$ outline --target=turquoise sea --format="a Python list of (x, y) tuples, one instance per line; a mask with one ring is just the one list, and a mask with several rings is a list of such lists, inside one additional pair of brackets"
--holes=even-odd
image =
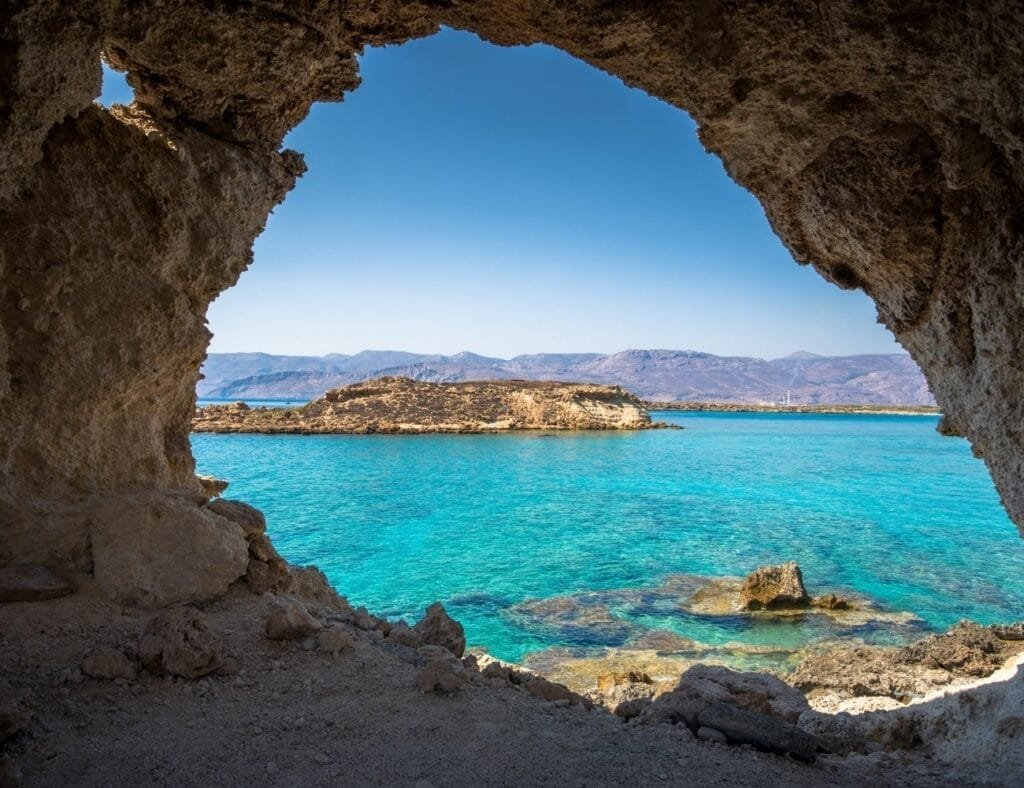
[[(318, 565), (351, 602), (392, 618), (417, 619), (427, 604), (439, 599), (466, 628), (468, 640), (507, 660), (520, 661), (532, 652), (561, 647), (577, 655), (636, 642), (652, 631), (674, 633), (704, 644), (794, 648), (835, 636), (893, 643), (970, 618), (985, 623), (1024, 619), (1024, 543), (1004, 512), (986, 469), (963, 440), (939, 437), (934, 416), (684, 413), (653, 414), (686, 429), (619, 433), (388, 436), (192, 435), (199, 471), (230, 480), (229, 496), (250, 502), (264, 511), (275, 546), (293, 563)], [(735, 576), (785, 559), (799, 561), (810, 593), (835, 591), (868, 597), (884, 609), (914, 614), (903, 624), (836, 628), (820, 616), (785, 619), (696, 613), (673, 602), (671, 581), (676, 575)]]

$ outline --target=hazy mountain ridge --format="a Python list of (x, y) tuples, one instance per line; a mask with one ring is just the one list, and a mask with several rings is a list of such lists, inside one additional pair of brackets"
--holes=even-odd
[(779, 359), (722, 356), (694, 351), (672, 350), (628, 350), (609, 355), (589, 353), (533, 354), (504, 359), (461, 353), (450, 356), (392, 351), (364, 351), (351, 356), (336, 354), (319, 357), (244, 353), (210, 354), (202, 370), (205, 377), (196, 389), (201, 398), (310, 400), (333, 388), (384, 375), (401, 376), (428, 382), (524, 379), (621, 385), (644, 399), (769, 403), (783, 400), (787, 391), (793, 404), (934, 404), (926, 382), (913, 360), (906, 354), (871, 354), (847, 356), (821, 356), (801, 351)]

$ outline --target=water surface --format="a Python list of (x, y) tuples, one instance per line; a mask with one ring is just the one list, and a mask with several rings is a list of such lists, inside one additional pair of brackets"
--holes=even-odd
[[(230, 480), (229, 494), (264, 510), (273, 542), (291, 562), (317, 564), (352, 602), (393, 618), (417, 619), (425, 605), (439, 598), (465, 626), (469, 641), (511, 661), (543, 649), (625, 645), (654, 628), (712, 644), (741, 643), (794, 647), (834, 634), (819, 622), (768, 622), (743, 616), (696, 616), (646, 592), (674, 574), (741, 575), (764, 563), (797, 560), (810, 591), (848, 591), (869, 596), (890, 610), (913, 612), (918, 620), (905, 628), (863, 627), (847, 634), (869, 642), (887, 642), (950, 626), (962, 617), (989, 622), (1024, 619), (1024, 543), (1002, 509), (988, 473), (964, 441), (935, 434), (935, 416), (808, 415), (664, 412), (655, 415), (687, 429), (620, 433), (380, 436), (192, 435), (199, 471)], [(625, 589), (600, 602), (612, 618), (590, 628), (523, 614), (522, 601)]]

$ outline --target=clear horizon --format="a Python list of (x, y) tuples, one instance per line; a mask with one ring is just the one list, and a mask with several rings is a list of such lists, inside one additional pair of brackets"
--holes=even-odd
[[(539, 352), (581, 352), (578, 347), (693, 348), (718, 355), (777, 359), (800, 347), (823, 356), (905, 352), (876, 320), (875, 307), (864, 293), (842, 291), (795, 262), (772, 231), (757, 200), (728, 178), (719, 160), (703, 151), (689, 116), (549, 46), (497, 48), (468, 33), (445, 30), (436, 36), (393, 47), (370, 49), (361, 58), (362, 86), (339, 103), (318, 103), (284, 143), (304, 154), (309, 170), (274, 213), (255, 245), (252, 267), (210, 307), (211, 352), (264, 352), (283, 355), (353, 354), (367, 347), (429, 347), (451, 356), (470, 346), (481, 355), (506, 358)], [(132, 100), (122, 76), (105, 69), (103, 104)]]
[(706, 353), (722, 357), (762, 359), (769, 361), (799, 354), (809, 354), (824, 357), (841, 357), (871, 355), (909, 355), (902, 347), (898, 346), (891, 351), (833, 354), (819, 354), (800, 349), (776, 356), (759, 356), (746, 353), (724, 354), (711, 353), (697, 348), (640, 348), (632, 347), (608, 352), (597, 350), (583, 350), (552, 352), (548, 351), (538, 351), (519, 353), (509, 356), (487, 354), (469, 349), (465, 349), (451, 353), (443, 353), (431, 351), (409, 350), (402, 348), (366, 348), (353, 352), (330, 351), (325, 353), (281, 353), (258, 350), (223, 351), (210, 349), (209, 354), (229, 355), (236, 354), (257, 354), (277, 356), (322, 358), (336, 356), (352, 357), (364, 353), (405, 353), (421, 356), (441, 356), (450, 357), (466, 354), (502, 360), (509, 360), (523, 356), (552, 355), (577, 355), (590, 354), (602, 356), (611, 356), (627, 352), (683, 352)]

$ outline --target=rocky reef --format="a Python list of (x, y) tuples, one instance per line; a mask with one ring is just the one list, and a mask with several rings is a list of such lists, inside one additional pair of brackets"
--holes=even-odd
[(426, 383), (403, 377), (384, 377), (328, 391), (324, 396), (298, 408), (250, 407), (244, 403), (198, 407), (192, 424), (195, 432), (404, 434), (500, 432), (522, 430), (632, 430), (666, 426), (653, 422), (638, 398), (616, 386), (527, 381), (494, 381), (451, 383)]

